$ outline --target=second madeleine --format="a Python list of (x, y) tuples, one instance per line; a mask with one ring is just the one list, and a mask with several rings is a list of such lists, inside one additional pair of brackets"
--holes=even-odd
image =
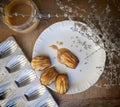
[(34, 70), (43, 70), (51, 66), (50, 58), (46, 56), (36, 56), (38, 57), (34, 57), (31, 62), (31, 65)]
[(77, 66), (79, 62), (79, 60), (76, 55), (72, 53), (69, 49), (65, 48), (60, 48), (60, 49), (55, 45), (51, 45), (50, 47), (56, 50), (57, 50), (57, 60), (61, 63), (65, 65), (70, 68), (75, 69)]
[(58, 74), (58, 73), (54, 67), (50, 67), (52, 68), (49, 68), (42, 73), (40, 79), (41, 84), (44, 85), (48, 85), (52, 83), (56, 78)]

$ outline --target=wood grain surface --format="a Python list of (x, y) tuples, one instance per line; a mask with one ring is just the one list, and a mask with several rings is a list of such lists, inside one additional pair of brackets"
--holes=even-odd
[[(94, 86), (92, 86), (92, 87), (85, 91), (84, 92), (71, 95), (60, 95), (53, 91), (49, 89), (49, 90), (55, 99), (56, 101), (60, 106), (61, 107), (120, 107), (120, 86), (118, 86), (106, 89), (107, 88), (98, 88)], [(4, 41), (5, 39), (11, 35), (13, 35), (25, 54), (29, 60), (30, 62), (32, 58), (32, 55), (34, 44), (36, 40), (42, 31), (50, 25), (56, 22), (67, 19), (63, 17), (58, 18), (52, 17), (49, 22), (40, 22), (39, 26), (33, 31), (25, 34), (18, 33), (13, 31), (6, 26), (1, 20), (0, 23), (0, 42)], [(55, 13), (59, 13), (61, 14), (63, 13), (58, 7), (55, 2), (55, 0), (34, 0), (40, 9), (43, 9), (49, 12)], [(101, 5), (104, 5), (102, 3), (101, 1)], [(87, 6), (87, 4), (84, 5)]]

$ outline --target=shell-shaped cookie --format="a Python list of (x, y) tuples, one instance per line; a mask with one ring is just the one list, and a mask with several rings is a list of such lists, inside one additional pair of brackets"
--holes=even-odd
[(45, 56), (36, 56), (38, 57), (34, 57), (31, 62), (31, 65), (34, 70), (43, 70), (49, 67), (50, 67), (51, 64), (50, 59), (49, 57)]
[(79, 59), (69, 50), (65, 48), (60, 48), (62, 49), (58, 49), (57, 52), (57, 58), (59, 62), (65, 65), (70, 68), (75, 69), (77, 66), (79, 62)]
[(43, 85), (47, 85), (52, 83), (56, 78), (58, 74), (58, 73), (54, 67), (50, 67), (52, 68), (49, 68), (42, 73), (40, 79), (41, 84)]
[(65, 94), (68, 90), (69, 86), (69, 82), (67, 74), (60, 74), (57, 76), (56, 83), (56, 91), (60, 94)]

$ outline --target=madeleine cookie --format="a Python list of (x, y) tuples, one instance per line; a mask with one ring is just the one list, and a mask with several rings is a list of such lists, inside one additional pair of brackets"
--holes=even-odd
[(42, 73), (40, 79), (41, 84), (43, 85), (47, 85), (52, 83), (56, 78), (58, 74), (58, 73), (54, 67), (50, 67), (52, 68), (49, 68)]
[(59, 48), (55, 45), (51, 45), (50, 47), (56, 50), (57, 50), (57, 60), (61, 63), (65, 65), (70, 68), (75, 69), (77, 66), (79, 62), (79, 60), (70, 50), (66, 48), (62, 48), (58, 49)]
[(62, 49), (58, 49), (57, 54), (57, 58), (59, 62), (67, 66), (67, 67), (75, 69), (79, 62), (79, 59), (69, 50), (65, 48), (60, 48)]
[(67, 74), (60, 74), (57, 76), (56, 83), (56, 91), (60, 94), (65, 94), (68, 90), (69, 86), (69, 82)]
[(49, 68), (51, 64), (50, 59), (49, 57), (45, 56), (36, 56), (38, 57), (34, 57), (31, 62), (31, 65), (34, 70), (43, 70), (47, 68), (48, 66)]

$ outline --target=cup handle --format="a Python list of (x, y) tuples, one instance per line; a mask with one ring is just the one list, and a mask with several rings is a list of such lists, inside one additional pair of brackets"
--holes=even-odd
[(3, 10), (3, 5), (4, 4), (0, 3), (0, 12), (4, 11)]
[(4, 15), (3, 8), (4, 5), (3, 0), (0, 2), (0, 17)]
[(40, 9), (36, 12), (38, 12), (38, 17), (37, 18), (41, 21), (47, 21), (47, 23), (50, 19), (50, 13), (41, 9)]

